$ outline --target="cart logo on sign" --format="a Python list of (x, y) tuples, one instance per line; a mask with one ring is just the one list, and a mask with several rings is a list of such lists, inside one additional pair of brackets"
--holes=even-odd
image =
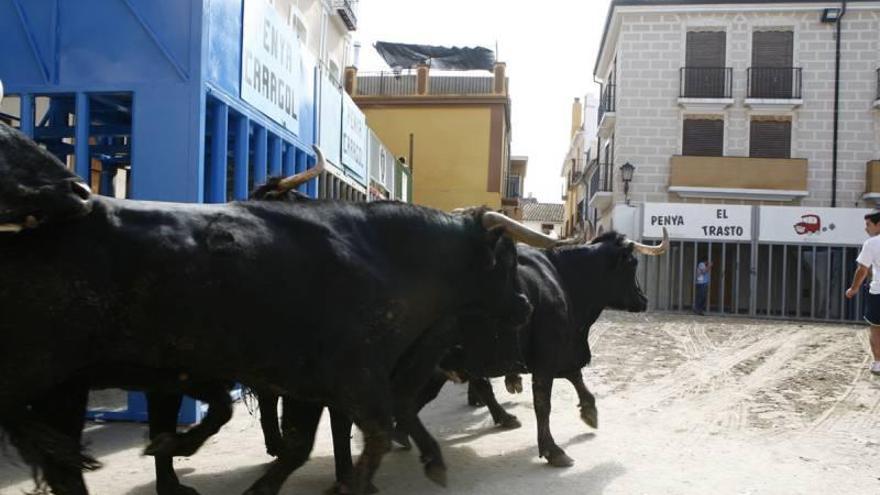
[(832, 223), (823, 228), (822, 224), (821, 217), (814, 214), (806, 214), (801, 217), (801, 221), (794, 225), (794, 230), (798, 235), (802, 236), (824, 232), (832, 231), (837, 227)]

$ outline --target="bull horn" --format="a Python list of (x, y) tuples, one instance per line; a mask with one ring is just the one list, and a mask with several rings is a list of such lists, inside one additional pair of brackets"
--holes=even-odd
[(664, 226), (662, 230), (663, 234), (663, 239), (660, 245), (654, 246), (647, 245), (632, 241), (628, 241), (633, 247), (635, 251), (648, 256), (659, 256), (666, 253), (669, 248), (669, 237), (667, 229)]
[(283, 179), (278, 184), (277, 190), (282, 193), (294, 189), (302, 184), (319, 176), (324, 171), (325, 165), (325, 159), (323, 154), (319, 147), (315, 145), (313, 148), (316, 154), (316, 162), (315, 166), (305, 171)]
[(510, 237), (517, 241), (541, 248), (550, 248), (565, 245), (575, 244), (572, 240), (563, 240), (555, 239), (544, 234), (536, 231), (500, 213), (490, 211), (483, 214), (482, 219), (483, 226), (488, 229), (498, 226), (504, 226)]

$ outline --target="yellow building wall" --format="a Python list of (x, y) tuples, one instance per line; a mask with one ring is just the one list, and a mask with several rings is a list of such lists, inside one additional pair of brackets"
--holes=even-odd
[[(501, 208), (501, 192), (487, 193), (490, 147), (491, 109), (474, 107), (373, 108), (365, 107), (364, 111), (369, 126), (395, 155), (407, 157), (409, 152), (409, 135), (414, 134), (413, 183), (413, 203), (450, 211), (456, 208), (484, 205), (497, 210)], [(502, 147), (505, 143), (499, 142), (495, 146)], [(506, 149), (501, 154), (506, 157)]]

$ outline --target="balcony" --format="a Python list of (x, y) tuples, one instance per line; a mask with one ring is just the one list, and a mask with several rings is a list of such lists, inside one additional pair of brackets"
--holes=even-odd
[(591, 174), (589, 181), (589, 191), (588, 195), (589, 201), (589, 206), (602, 210), (610, 206), (613, 201), (613, 165), (608, 162), (603, 164), (597, 164), (590, 169), (587, 173)]
[(598, 132), (600, 136), (605, 137), (609, 136), (615, 124), (616, 118), (616, 84), (607, 84), (604, 89), (600, 99), (598, 111)]
[(866, 171), (866, 190), (863, 199), (877, 203), (880, 203), (880, 160), (875, 160), (867, 162)]
[(356, 0), (334, 0), (333, 7), (334, 8), (349, 31), (356, 31), (357, 27), (357, 18), (355, 10)]
[(785, 109), (791, 110), (803, 104), (802, 93), (802, 68), (750, 67), (747, 71), (748, 92), (745, 104), (755, 109), (770, 109), (774, 110)]
[(670, 161), (670, 176), (669, 191), (682, 197), (776, 201), (791, 201), (807, 196), (807, 177), (808, 161), (804, 159), (788, 159), (733, 157), (673, 156)]
[(430, 76), (423, 92), (420, 92), (418, 76), (414, 74), (405, 74), (390, 72), (357, 73), (357, 87), (355, 96), (448, 96), (497, 96), (496, 89), (496, 79), (491, 76)]
[(732, 95), (733, 68), (723, 68), (682, 67), (680, 71), (680, 87), (678, 103), (687, 110), (696, 110), (719, 111), (728, 107), (734, 103)]

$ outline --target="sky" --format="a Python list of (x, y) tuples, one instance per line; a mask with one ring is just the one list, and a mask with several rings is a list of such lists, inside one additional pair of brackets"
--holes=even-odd
[(542, 202), (561, 203), (562, 182), (561, 169), (570, 141), (571, 110), (574, 97), (584, 98), (587, 93), (598, 94), (599, 88), (593, 81), (592, 73), (601, 38), (609, 0), (546, 0), (542, 2), (503, 0), (361, 0), (359, 4), (358, 29), (354, 36), (362, 45), (358, 69), (365, 71), (388, 69), (371, 45), (377, 41), (384, 41), (452, 46), (482, 46), (492, 49), (498, 46), (498, 60), (507, 63), (512, 103), (512, 154), (529, 156), (529, 162), (524, 193), (531, 193)]

